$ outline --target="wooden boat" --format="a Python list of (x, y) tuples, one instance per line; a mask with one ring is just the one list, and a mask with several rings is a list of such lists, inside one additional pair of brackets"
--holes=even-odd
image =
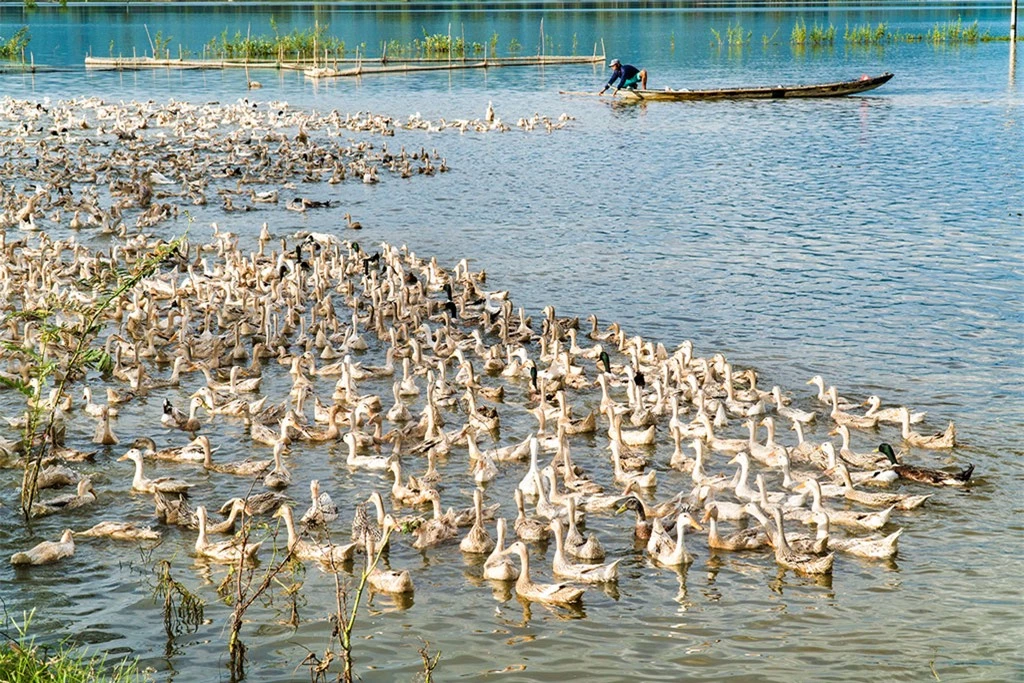
[[(739, 99), (772, 99), (818, 97), (836, 97), (857, 94), (877, 88), (890, 80), (894, 75), (887, 72), (875, 77), (863, 76), (858, 79), (831, 83), (804, 85), (784, 85), (743, 88), (734, 88), (695, 90), (635, 90), (623, 89), (618, 91), (616, 97), (625, 102), (664, 101), (726, 100)], [(598, 93), (561, 91), (560, 94), (597, 96)]]

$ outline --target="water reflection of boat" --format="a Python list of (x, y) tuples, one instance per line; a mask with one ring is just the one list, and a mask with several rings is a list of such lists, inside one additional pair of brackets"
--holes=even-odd
[[(731, 88), (692, 90), (630, 90), (626, 89), (618, 91), (616, 97), (625, 102), (754, 99), (776, 99), (818, 97), (836, 97), (862, 93), (876, 88), (887, 82), (893, 77), (892, 73), (887, 72), (875, 77), (863, 76), (857, 79), (830, 83), (803, 85), (782, 85), (741, 88)], [(561, 91), (560, 94), (598, 96), (593, 92), (583, 92)]]

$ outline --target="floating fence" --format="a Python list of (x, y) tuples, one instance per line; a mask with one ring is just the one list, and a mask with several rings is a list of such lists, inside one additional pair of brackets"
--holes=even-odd
[(475, 59), (465, 58), (393, 58), (383, 57), (378, 60), (368, 60), (364, 58), (321, 60), (309, 59), (277, 60), (155, 58), (150, 56), (114, 57), (85, 57), (85, 67), (91, 69), (127, 71), (133, 70), (162, 69), (196, 70), (201, 69), (259, 69), (300, 70), (308, 77), (316, 79), (327, 78), (350, 77), (379, 74), (518, 66), (544, 66), (604, 63), (605, 55), (596, 53), (590, 56), (563, 56), (541, 55)]
[(378, 67), (375, 62), (368, 63), (364, 60), (353, 68), (341, 69), (336, 64), (332, 67), (314, 67), (305, 69), (303, 73), (306, 77), (314, 79), (349, 77), (358, 77), (366, 75), (419, 72), (424, 71), (471, 69), (517, 66), (537, 66), (604, 63), (605, 56), (596, 54), (591, 56), (553, 56), (545, 55), (483, 59), (474, 61), (464, 59), (452, 60), (424, 59), (396, 60), (390, 65), (383, 59)]

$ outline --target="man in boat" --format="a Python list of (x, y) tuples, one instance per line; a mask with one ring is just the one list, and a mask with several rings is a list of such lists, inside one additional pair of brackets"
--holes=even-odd
[(647, 73), (646, 69), (639, 69), (633, 65), (627, 64), (623, 65), (618, 58), (614, 58), (609, 65), (613, 70), (611, 77), (607, 83), (598, 94), (601, 95), (618, 79), (619, 83), (615, 88), (613, 95), (617, 93), (621, 88), (628, 88), (636, 91), (638, 83), (642, 89), (647, 89)]

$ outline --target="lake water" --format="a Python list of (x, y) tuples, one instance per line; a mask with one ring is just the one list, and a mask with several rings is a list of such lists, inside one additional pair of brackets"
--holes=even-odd
[[(896, 563), (873, 563), (839, 555), (832, 580), (820, 583), (782, 571), (765, 554), (712, 554), (698, 535), (687, 542), (698, 559), (682, 574), (654, 568), (631, 544), (625, 517), (591, 516), (587, 525), (623, 563), (617, 593), (588, 589), (583, 618), (497, 595), (453, 546), (418, 552), (402, 540), (391, 553), (391, 565), (411, 569), (417, 588), (411, 607), (377, 596), (356, 625), (355, 662), (363, 680), (411, 680), (420, 669), (421, 638), (442, 652), (437, 680), (1020, 680), (1023, 676), (1021, 600), (1024, 302), (1024, 96), (1006, 41), (940, 47), (924, 41), (854, 49), (841, 41), (844, 27), (882, 23), (902, 33), (920, 33), (959, 18), (999, 36), (1008, 34), (1008, 10), (992, 3), (853, 3), (785, 7), (718, 3), (696, 7), (655, 3), (637, 10), (599, 2), (575, 6), (504, 2), (487, 11), (456, 4), (274, 6), (262, 4), (118, 5), (34, 9), (0, 4), (0, 37), (28, 24), (35, 63), (63, 67), (51, 73), (0, 75), (2, 95), (37, 101), (93, 96), (107, 100), (286, 101), (294, 108), (452, 119), (482, 117), (489, 101), (507, 123), (535, 114), (573, 116), (565, 130), (479, 134), (399, 130), (388, 146), (439, 150), (452, 172), (370, 185), (349, 182), (302, 191), (339, 203), (365, 226), (359, 242), (402, 244), (451, 268), (463, 256), (536, 318), (548, 303), (562, 315), (596, 315), (671, 348), (689, 338), (700, 355), (724, 352), (736, 366), (757, 368), (764, 388), (779, 384), (805, 409), (814, 405), (805, 381), (818, 372), (851, 398), (873, 394), (929, 413), (921, 432), (955, 421), (963, 444), (950, 453), (915, 451), (915, 462), (952, 469), (972, 461), (978, 469), (967, 491), (940, 490), (920, 511), (897, 514), (904, 531)], [(542, 18), (551, 53), (589, 52), (603, 40), (607, 55), (649, 68), (652, 88), (759, 85), (839, 80), (892, 71), (895, 79), (865, 96), (833, 100), (610, 105), (608, 99), (561, 97), (559, 90), (598, 90), (609, 74), (603, 66), (498, 69), (312, 82), (293, 72), (253, 71), (264, 89), (248, 92), (242, 71), (99, 72), (81, 68), (85, 54), (142, 53), (156, 30), (194, 52), (220, 32), (269, 33), (271, 16), (282, 32), (320, 22), (351, 45), (438, 33), (521, 41), (525, 55), (537, 52)], [(226, 679), (226, 607), (214, 593), (223, 570), (206, 571), (189, 554), (194, 535), (167, 528), (164, 542), (150, 558), (130, 545), (81, 542), (73, 559), (27, 572), (0, 567), (0, 596), (10, 615), (36, 608), (35, 631), (48, 642), (68, 637), (155, 668), (158, 681)], [(285, 602), (254, 606), (244, 631), (252, 681), (304, 680), (306, 650), (324, 651), (334, 580), (309, 567), (296, 629), (283, 625)], [(17, 473), (2, 471), (0, 557), (102, 518), (151, 521), (150, 498), (127, 495), (129, 473), (116, 448), (93, 469), (105, 506), (23, 528), (17, 517)], [(168, 649), (146, 562), (165, 557), (179, 580), (206, 598), (208, 623)], [(338, 212), (228, 214), (213, 203), (190, 209), (195, 239), (206, 239), (211, 221), (237, 233), (251, 246), (264, 220), (276, 234), (344, 227)], [(294, 482), (320, 477), (350, 518), (351, 501), (388, 482), (374, 474), (348, 472), (337, 449), (299, 447), (290, 459)], [(160, 444), (183, 441), (157, 425), (162, 395), (131, 406), (116, 424), (122, 439), (152, 433)], [(251, 452), (238, 422), (214, 419), (207, 431), (226, 461)], [(838, 28), (835, 46), (794, 50), (788, 38), (796, 20)], [(536, 427), (519, 392), (503, 413), (502, 443), (512, 443)], [(450, 482), (445, 505), (467, 505), (472, 483), (458, 454), (441, 467)], [(248, 488), (242, 480), (203, 476), (195, 498), (212, 505)], [(523, 467), (509, 464), (486, 492), (507, 517)], [(671, 443), (657, 448), (660, 501), (690, 481), (665, 467)], [(573, 456), (590, 469), (604, 460), (604, 438), (574, 440)], [(857, 451), (900, 437), (892, 428), (853, 435)], [(732, 24), (752, 34), (741, 50), (714, 44)], [(277, 400), (287, 389), (288, 374), (274, 369), (263, 390)], [(78, 415), (68, 440), (87, 445), (93, 421)], [(183, 405), (201, 377), (166, 395)], [(185, 217), (157, 228), (171, 236), (187, 228)], [(0, 394), (0, 413), (14, 415), (17, 402)], [(195, 476), (189, 467), (164, 466), (160, 473)], [(535, 574), (550, 579), (548, 562), (537, 557)], [(383, 352), (374, 347), (362, 362), (379, 364)], [(808, 438), (834, 440), (820, 424)], [(305, 485), (289, 490), (304, 509)], [(390, 396), (384, 382), (365, 389)], [(717, 455), (714, 470), (732, 471)]]

